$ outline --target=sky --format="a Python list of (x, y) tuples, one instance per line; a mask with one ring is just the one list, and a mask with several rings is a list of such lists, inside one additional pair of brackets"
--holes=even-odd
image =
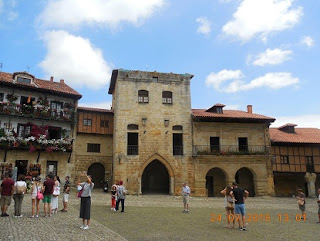
[(83, 95), (79, 105), (101, 108), (110, 108), (112, 99), (108, 92), (112, 69), (122, 69), (180, 73), (190, 73), (195, 76), (191, 81), (191, 94), (192, 108), (206, 109), (217, 103), (226, 104), (225, 109), (246, 110), (247, 105), (253, 105), (253, 112), (276, 118), (273, 128), (288, 123), (293, 123), (301, 127), (311, 127), (320, 128), (320, 80), (320, 27), (320, 0), (183, 0), (8, 0), (0, 0), (0, 68), (4, 72), (26, 71), (37, 77), (49, 80), (52, 75), (55, 81), (63, 80)]

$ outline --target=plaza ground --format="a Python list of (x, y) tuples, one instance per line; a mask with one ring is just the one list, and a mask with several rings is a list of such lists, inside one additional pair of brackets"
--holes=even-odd
[[(29, 218), (31, 210), (30, 195), (26, 195), (23, 204), (23, 218), (13, 218), (13, 202), (9, 209), (10, 218), (0, 218), (0, 240), (116, 240), (216, 240), (228, 240), (233, 239), (242, 240), (316, 240), (319, 236), (320, 224), (316, 224), (318, 207), (315, 199), (307, 199), (307, 221), (300, 220), (301, 215), (294, 198), (273, 198), (269, 197), (249, 198), (246, 203), (246, 209), (248, 220), (247, 231), (225, 228), (226, 218), (223, 206), (223, 198), (204, 198), (190, 197), (190, 214), (182, 213), (182, 202), (181, 197), (161, 195), (127, 196), (125, 213), (110, 211), (110, 195), (98, 190), (93, 191), (91, 221), (90, 229), (82, 231), (79, 227), (81, 223), (79, 217), (79, 202), (74, 193), (70, 196), (70, 206), (67, 213), (59, 213), (49, 218), (43, 218), (43, 203), (40, 209), (41, 213), (40, 218)], [(60, 198), (59, 209), (63, 206)]]

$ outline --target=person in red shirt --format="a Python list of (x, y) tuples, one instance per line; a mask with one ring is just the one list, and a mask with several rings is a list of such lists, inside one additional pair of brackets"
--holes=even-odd
[(48, 174), (46, 178), (46, 180), (43, 184), (44, 191), (43, 193), (44, 197), (43, 201), (44, 205), (44, 209), (45, 217), (49, 216), (50, 218), (51, 214), (51, 210), (52, 208), (51, 204), (51, 200), (54, 189), (55, 183), (53, 179), (53, 175), (52, 174)]
[(15, 182), (11, 179), (11, 175), (7, 173), (6, 175), (5, 173), (5, 178), (2, 183), (0, 188), (1, 192), (1, 197), (0, 202), (2, 214), (1, 217), (5, 217), (10, 216), (7, 214), (7, 210), (11, 203), (11, 201), (14, 191), (14, 184)]

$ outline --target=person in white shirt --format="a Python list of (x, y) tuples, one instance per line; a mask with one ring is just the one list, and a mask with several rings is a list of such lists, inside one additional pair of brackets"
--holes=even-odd
[(186, 183), (183, 183), (182, 192), (184, 207), (183, 213), (189, 213), (189, 200), (190, 190), (189, 186), (186, 185)]
[(26, 193), (27, 189), (27, 185), (25, 181), (25, 176), (23, 175), (19, 175), (17, 181), (14, 185), (14, 193), (13, 197), (15, 205), (15, 212), (14, 216), (17, 217), (22, 217), (21, 211), (23, 198), (24, 198), (24, 194)]

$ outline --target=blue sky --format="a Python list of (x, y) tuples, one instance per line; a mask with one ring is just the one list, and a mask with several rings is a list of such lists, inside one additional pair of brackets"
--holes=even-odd
[(63, 80), (82, 94), (80, 105), (110, 108), (111, 96), (107, 94), (112, 69), (117, 68), (140, 70), (194, 74), (191, 85), (192, 108), (207, 108), (217, 103), (224, 103), (227, 109), (236, 109), (245, 110), (248, 104), (253, 104), (253, 112), (278, 118), (275, 127), (289, 122), (298, 124), (298, 127), (320, 127), (319, 69), (320, 57), (319, 0), (200, 0), (194, 1), (186, 0), (38, 0), (0, 0), (0, 60), (3, 72), (27, 71), (39, 78), (49, 79), (53, 75), (55, 81)]

